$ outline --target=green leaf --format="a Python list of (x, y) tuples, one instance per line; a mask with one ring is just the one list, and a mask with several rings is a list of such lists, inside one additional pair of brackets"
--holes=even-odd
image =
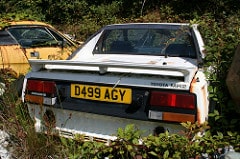
[(233, 133), (229, 131), (227, 131), (227, 133), (229, 136), (233, 136)]
[(118, 137), (123, 138), (124, 136), (124, 132), (122, 128), (118, 128), (117, 135), (118, 133)]
[(165, 159), (169, 158), (169, 151), (167, 149), (164, 153), (163, 158)]
[(156, 152), (152, 151), (148, 152), (148, 153), (154, 156), (158, 156), (158, 154)]
[(127, 145), (127, 149), (128, 151), (132, 151), (133, 150), (133, 146), (131, 145)]
[(220, 139), (223, 139), (223, 133), (219, 132), (217, 132), (218, 137), (220, 137)]

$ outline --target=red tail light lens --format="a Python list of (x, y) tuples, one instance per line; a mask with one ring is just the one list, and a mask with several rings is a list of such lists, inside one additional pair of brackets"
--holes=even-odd
[(28, 80), (27, 85), (27, 90), (30, 91), (36, 92), (47, 93), (54, 94), (56, 90), (55, 83), (55, 82), (50, 81), (46, 81), (32, 80)]
[(28, 80), (27, 82), (26, 93), (24, 98), (26, 102), (41, 104), (48, 105), (53, 105), (56, 103), (57, 99), (55, 95), (56, 91), (56, 86), (55, 82), (49, 81), (32, 80)]
[(150, 105), (153, 106), (164, 106), (180, 108), (189, 109), (194, 109), (196, 104), (196, 98), (194, 94), (180, 94), (164, 92), (153, 91), (151, 92)]

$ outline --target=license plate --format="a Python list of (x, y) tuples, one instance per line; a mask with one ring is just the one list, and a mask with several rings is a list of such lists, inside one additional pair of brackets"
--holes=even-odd
[(121, 103), (130, 104), (132, 101), (132, 90), (128, 88), (123, 88), (115, 87), (115, 88), (103, 86), (86, 85), (80, 84), (71, 84), (71, 97), (75, 98), (79, 98), (84, 99), (101, 101), (110, 102)]

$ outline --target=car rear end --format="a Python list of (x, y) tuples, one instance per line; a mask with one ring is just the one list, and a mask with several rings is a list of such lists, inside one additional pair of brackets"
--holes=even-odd
[[(103, 75), (99, 75), (99, 71), (86, 71), (74, 70), (80, 67), (66, 65), (62, 71), (52, 69), (29, 73), (26, 77), (24, 85), (23, 100), (27, 103), (30, 114), (36, 122), (35, 127), (37, 131), (42, 132), (47, 131), (49, 125), (58, 134), (71, 137), (77, 134), (83, 134), (87, 137), (106, 140), (115, 138), (116, 133), (118, 128), (123, 127), (129, 124), (135, 124), (137, 128), (144, 131), (146, 135), (161, 132), (153, 132), (159, 128), (163, 131), (168, 131), (171, 133), (180, 133), (184, 128), (179, 124), (182, 122), (193, 122), (200, 121), (202, 115), (206, 115), (200, 107), (200, 101), (205, 101), (204, 96), (206, 92), (203, 91), (204, 82), (193, 83), (187, 82), (188, 78), (177, 76), (165, 75), (164, 77), (158, 73), (140, 74), (124, 73), (114, 72)], [(163, 72), (188, 72), (179, 68), (177, 69), (170, 68)], [(190, 66), (189, 70), (196, 70)], [(197, 91), (201, 90), (201, 94)], [(114, 65), (116, 68), (118, 65)]]
[[(116, 138), (117, 129), (125, 126), (129, 124), (134, 124), (139, 129), (144, 131), (144, 135), (153, 134), (157, 134), (166, 131), (173, 133), (180, 133), (184, 129), (180, 123), (185, 122), (195, 122), (202, 123), (207, 120), (208, 110), (208, 102), (207, 83), (204, 75), (204, 71), (200, 66), (201, 60), (201, 41), (197, 40), (197, 34), (192, 35), (190, 30), (182, 29), (176, 30), (182, 26), (166, 24), (161, 25), (155, 24), (151, 25), (147, 24), (140, 25), (130, 24), (131, 25), (108, 26), (94, 35), (78, 50), (70, 57), (70, 60), (61, 60), (47, 61), (29, 60), (33, 70), (25, 77), (22, 98), (24, 102), (26, 102), (31, 116), (35, 121), (35, 127), (37, 131), (44, 132), (51, 130), (56, 133), (65, 136), (72, 137), (76, 134), (83, 134), (87, 139), (106, 140), (111, 140)], [(121, 40), (128, 40), (128, 42), (120, 41)], [(129, 39), (132, 46), (129, 46)], [(175, 39), (171, 38), (174, 34)]]

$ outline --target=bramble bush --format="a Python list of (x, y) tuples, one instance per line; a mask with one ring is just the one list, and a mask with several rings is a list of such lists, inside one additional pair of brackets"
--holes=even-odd
[[(106, 157), (110, 158), (127, 159), (125, 158), (133, 159), (139, 157), (147, 159), (176, 158), (184, 158), (188, 159), (191, 158), (200, 157), (207, 154), (209, 157), (215, 155), (221, 155), (219, 149), (231, 146), (235, 148), (235, 151), (240, 151), (240, 134), (228, 132), (228, 135), (224, 136), (222, 133), (218, 132), (217, 135), (212, 135), (210, 131), (208, 131), (208, 125), (207, 123), (200, 125), (197, 123), (191, 124), (193, 123), (181, 123), (187, 130), (182, 134), (169, 134), (168, 132), (162, 133), (157, 136), (149, 135), (142, 138), (140, 129), (139, 131), (135, 125), (128, 125), (124, 128), (119, 128), (117, 132), (117, 139), (113, 141), (108, 145), (94, 141), (85, 141), (81, 140), (81, 137), (73, 139), (61, 138), (62, 145), (63, 145), (62, 149), (68, 151), (68, 157), (73, 158), (82, 158), (84, 159), (93, 158), (97, 159)], [(204, 130), (204, 135), (198, 136), (197, 133), (200, 130)]]
[(212, 104), (210, 109), (213, 110), (209, 116), (209, 121), (210, 125), (213, 125), (211, 131), (214, 132), (220, 131), (225, 134), (228, 131), (239, 131), (240, 123), (239, 112), (237, 107), (231, 97), (227, 87), (226, 82), (227, 74), (232, 62), (232, 59), (237, 47), (240, 43), (240, 18), (236, 15), (231, 15), (224, 18), (220, 20), (217, 20), (210, 16), (206, 17), (202, 17), (201, 21), (199, 22), (200, 26), (200, 31), (203, 36), (206, 46), (205, 45), (206, 53), (206, 57), (204, 60), (204, 64), (205, 68), (212, 68), (206, 72), (209, 82), (209, 90), (211, 102), (216, 104)]

